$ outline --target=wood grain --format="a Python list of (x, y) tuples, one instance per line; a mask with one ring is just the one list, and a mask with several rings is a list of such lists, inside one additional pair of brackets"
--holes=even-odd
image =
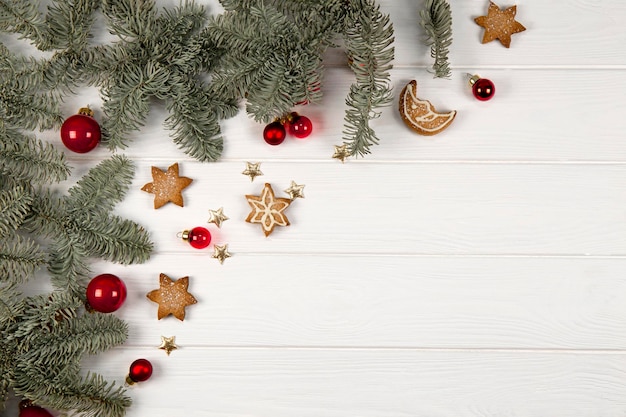
[[(185, 208), (169, 204), (157, 210), (153, 209), (153, 195), (140, 190), (143, 184), (151, 181), (150, 166), (154, 164), (163, 169), (176, 160), (154, 161), (143, 159), (136, 161), (137, 173), (127, 198), (118, 207), (118, 212), (148, 227), (156, 244), (157, 253), (184, 252), (190, 247), (175, 236), (179, 232), (207, 222), (210, 210), (222, 207), (230, 218), (221, 229), (213, 228), (218, 242), (230, 243), (233, 251), (281, 255), (279, 253), (406, 254), (556, 255), (625, 256), (626, 248), (623, 232), (626, 228), (626, 195), (622, 191), (626, 175), (626, 165), (465, 164), (443, 163), (382, 164), (370, 163), (351, 164), (308, 162), (266, 162), (261, 165), (265, 175), (253, 181), (241, 174), (246, 165), (241, 162), (221, 162), (217, 164), (184, 163), (180, 165), (180, 175), (195, 179), (184, 191)], [(260, 193), (264, 182), (270, 182), (279, 196), (292, 180), (305, 185), (305, 198), (296, 200), (286, 211), (292, 226), (278, 228), (266, 239), (259, 226), (243, 221), (251, 210), (243, 196)]]
[[(128, 290), (128, 301), (116, 314), (132, 325), (128, 345), (136, 348), (159, 345), (161, 335), (175, 335), (186, 346), (275, 347), (325, 347), (463, 349), (555, 349), (614, 350), (626, 348), (626, 282), (623, 278), (625, 259), (436, 257), (343, 255), (257, 255), (233, 250), (233, 257), (221, 265), (206, 252), (189, 249), (186, 253), (157, 255), (148, 264), (127, 268), (100, 262), (93, 265), (94, 273), (113, 273), (125, 280)], [(148, 292), (158, 287), (158, 276), (162, 272), (174, 279), (190, 276), (190, 290), (199, 304), (187, 307), (184, 323), (171, 316), (157, 321), (157, 305), (146, 298)]]
[(87, 368), (95, 365), (106, 371), (106, 375), (119, 381), (131, 361), (140, 356), (150, 357), (155, 367), (153, 378), (132, 390), (135, 401), (127, 416), (164, 415), (291, 417), (295, 416), (366, 417), (447, 416), (473, 417), (480, 416), (528, 417), (540, 416), (571, 417), (621, 417), (626, 406), (624, 394), (626, 366), (623, 355), (581, 355), (540, 353), (532, 354), (509, 352), (445, 352), (342, 350), (230, 349), (185, 348), (181, 343), (181, 349), (167, 357), (164, 352), (144, 349), (121, 349), (85, 364)]
[[(393, 103), (372, 124), (382, 141), (369, 156), (342, 164), (331, 158), (334, 145), (341, 143), (346, 94), (354, 78), (341, 47), (326, 53), (322, 103), (296, 108), (314, 121), (314, 133), (306, 140), (289, 140), (277, 148), (264, 144), (261, 125), (242, 114), (223, 123), (226, 150), (220, 163), (198, 164), (176, 148), (162, 124), (167, 112), (155, 101), (145, 127), (131, 136), (127, 148), (119, 151), (134, 160), (137, 168), (130, 193), (115, 211), (146, 226), (157, 246), (149, 263), (128, 267), (94, 261), (93, 273), (110, 272), (124, 278), (129, 290), (128, 302), (116, 313), (131, 326), (127, 345), (85, 360), (85, 366), (121, 383), (132, 360), (145, 356), (155, 364), (154, 378), (128, 391), (135, 401), (127, 416), (314, 417), (624, 417), (626, 413), (626, 238), (626, 140), (626, 30), (626, 2), (619, 0), (519, 0), (517, 18), (528, 30), (513, 37), (511, 48), (480, 43), (482, 31), (472, 20), (486, 12), (488, 1), (450, 1), (453, 13), (452, 80), (432, 79), (430, 50), (421, 43), (419, 13), (423, 0), (379, 0), (383, 11), (390, 13), (395, 29), (396, 58), (390, 80), (397, 93), (412, 78), (419, 82), (419, 94), (443, 111), (458, 110), (457, 120), (445, 133), (429, 139), (417, 136), (404, 126)], [(243, 222), (249, 210), (243, 195), (258, 193), (264, 182), (271, 182), (279, 195), (292, 180), (305, 185), (305, 198), (294, 202), (287, 213), (292, 224), (265, 238), (257, 226)], [(160, 271), (176, 278), (189, 275), (198, 304), (188, 308), (186, 321), (156, 319), (156, 307), (144, 295), (156, 287)], [(185, 207), (166, 206), (154, 211), (151, 195), (139, 190), (150, 178), (150, 166), (166, 167), (180, 161), (182, 175), (195, 179), (184, 193)], [(222, 265), (210, 258), (211, 250), (196, 251), (176, 237), (177, 232), (199, 225), (210, 227), (215, 244), (227, 243), (234, 256)], [(61, 193), (111, 152), (102, 147), (86, 155), (68, 155), (74, 177), (55, 188)], [(467, 72), (494, 80), (497, 91), (493, 101), (482, 103), (472, 97), (466, 82)], [(101, 115), (98, 90), (86, 86), (61, 104), (68, 116), (87, 104)], [(181, 348), (168, 357), (158, 347), (161, 335), (175, 335)], [(252, 182), (242, 174), (245, 161), (261, 162), (265, 175)], [(223, 207), (230, 219), (220, 229), (208, 224), (208, 210)], [(93, 42), (111, 41), (99, 19)], [(62, 148), (58, 132), (48, 131), (37, 135)], [(26, 291), (33, 294), (49, 289), (35, 280)], [(16, 38), (9, 38), (8, 47), (29, 53)], [(214, 12), (221, 10), (218, 0), (200, 0)], [(178, 6), (178, 0), (157, 0), (160, 6)]]

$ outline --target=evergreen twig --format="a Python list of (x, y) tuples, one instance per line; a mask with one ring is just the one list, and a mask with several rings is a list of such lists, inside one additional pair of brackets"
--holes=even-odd
[(449, 78), (451, 74), (448, 58), (449, 48), (452, 42), (452, 19), (451, 10), (447, 0), (425, 0), (424, 9), (420, 12), (421, 18), (420, 24), (426, 33), (425, 44), (431, 48), (431, 57), (435, 59), (432, 68), (436, 78)]

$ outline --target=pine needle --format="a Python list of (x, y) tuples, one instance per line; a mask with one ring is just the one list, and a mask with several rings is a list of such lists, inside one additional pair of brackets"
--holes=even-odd
[(452, 18), (450, 6), (446, 0), (425, 0), (424, 9), (420, 12), (421, 18), (421, 25), (426, 33), (425, 44), (431, 48), (431, 57), (435, 59), (432, 68), (436, 78), (448, 78), (452, 75), (448, 61), (449, 46), (452, 44)]

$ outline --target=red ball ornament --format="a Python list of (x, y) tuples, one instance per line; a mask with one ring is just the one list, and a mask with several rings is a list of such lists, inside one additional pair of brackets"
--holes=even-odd
[(313, 127), (311, 120), (308, 117), (299, 115), (298, 113), (291, 113), (288, 125), (290, 134), (300, 139), (308, 137), (311, 134)]
[(93, 111), (88, 108), (81, 108), (77, 114), (66, 119), (61, 128), (61, 139), (65, 146), (70, 150), (77, 153), (87, 153), (96, 147), (100, 141), (101, 137), (101, 130), (99, 125), (93, 117)]
[(472, 88), (472, 92), (475, 98), (481, 101), (487, 101), (491, 99), (495, 94), (495, 86), (493, 82), (489, 79), (481, 78), (477, 75), (473, 75), (469, 81)]
[(266, 143), (273, 145), (278, 145), (282, 143), (285, 139), (286, 135), (286, 131), (284, 125), (279, 121), (274, 121), (266, 126), (263, 132), (263, 137)]
[(129, 370), (129, 373), (126, 378), (126, 382), (130, 385), (148, 380), (152, 376), (153, 368), (151, 362), (146, 359), (138, 359), (131, 363)]
[(109, 313), (118, 310), (124, 302), (127, 294), (126, 287), (123, 281), (117, 276), (110, 274), (102, 274), (93, 278), (88, 285), (86, 295), (89, 305), (93, 310), (104, 313)]
[(209, 246), (211, 240), (211, 236), (210, 231), (203, 227), (196, 227), (190, 230), (186, 230), (182, 232), (182, 239), (186, 241), (193, 247), (197, 249), (203, 249)]
[(53, 415), (45, 409), (38, 406), (28, 406), (21, 408), (19, 413), (19, 417), (53, 417)]

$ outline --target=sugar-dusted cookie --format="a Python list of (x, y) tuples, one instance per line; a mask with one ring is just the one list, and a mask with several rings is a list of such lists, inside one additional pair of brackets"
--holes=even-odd
[(174, 281), (166, 275), (161, 272), (159, 282), (161, 287), (152, 291), (147, 294), (147, 298), (159, 305), (158, 310), (158, 318), (159, 320), (171, 314), (183, 322), (185, 316), (185, 307), (197, 303), (195, 297), (187, 291), (189, 283), (189, 277), (184, 277)]
[(400, 94), (399, 105), (399, 112), (404, 122), (414, 131), (422, 135), (434, 135), (441, 132), (451, 124), (455, 117), (457, 112), (453, 111), (445, 113), (438, 113), (430, 102), (417, 97), (417, 82), (412, 79), (403, 89)]
[(165, 172), (158, 168), (153, 166), (152, 171), (153, 182), (148, 183), (143, 186), (142, 190), (155, 195), (154, 202), (154, 208), (157, 209), (169, 202), (171, 202), (179, 206), (183, 207), (183, 201), (182, 190), (192, 183), (193, 179), (179, 176), (179, 168), (178, 163), (174, 163)]
[(516, 5), (502, 10), (494, 3), (490, 1), (487, 16), (481, 16), (474, 19), (477, 24), (485, 29), (482, 41), (483, 44), (498, 39), (506, 48), (510, 48), (511, 39), (511, 35), (527, 30), (522, 24), (515, 20), (516, 10)]
[(270, 235), (276, 226), (288, 226), (290, 223), (284, 212), (285, 209), (291, 204), (292, 200), (285, 198), (275, 197), (274, 191), (269, 183), (266, 182), (260, 196), (246, 195), (246, 198), (252, 209), (245, 222), (261, 224), (263, 230), (266, 237)]

